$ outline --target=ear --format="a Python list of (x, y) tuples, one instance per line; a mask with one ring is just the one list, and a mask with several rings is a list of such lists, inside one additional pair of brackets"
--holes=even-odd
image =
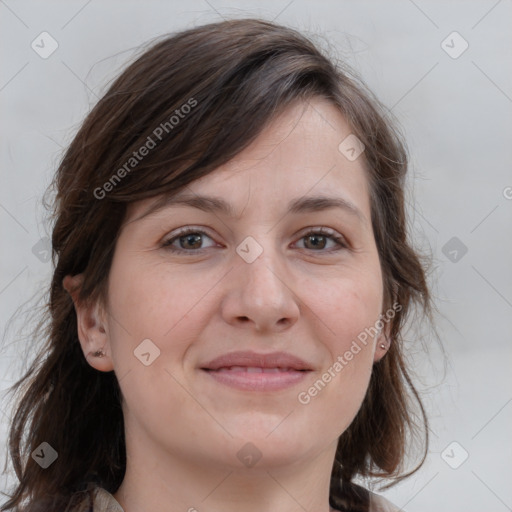
[[(402, 307), (399, 300), (399, 292), (400, 290), (399, 285), (395, 280), (392, 283), (391, 297), (392, 305), (386, 312), (382, 312), (381, 317), (385, 317), (387, 320), (384, 324), (380, 332), (375, 336), (375, 340), (374, 363), (380, 361), (388, 352), (392, 342), (391, 331), (393, 323), (391, 320), (395, 317), (396, 311), (400, 311)], [(393, 315), (388, 314), (392, 308), (393, 312)]]
[(105, 311), (98, 301), (90, 302), (85, 303), (79, 300), (79, 292), (83, 282), (83, 275), (79, 274), (74, 276), (68, 275), (63, 279), (63, 287), (70, 295), (73, 301), (77, 317), (77, 332), (80, 344), (85, 357), (89, 364), (94, 368), (100, 371), (106, 372), (114, 370), (111, 355), (111, 348), (107, 328)]

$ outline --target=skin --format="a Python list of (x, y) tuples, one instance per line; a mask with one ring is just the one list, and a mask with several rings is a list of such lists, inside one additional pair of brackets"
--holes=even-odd
[[(88, 362), (99, 371), (115, 371), (122, 389), (128, 460), (125, 478), (115, 497), (126, 512), (157, 511), (259, 512), (263, 510), (329, 512), (329, 481), (338, 437), (354, 419), (365, 395), (374, 362), (385, 355), (385, 332), (374, 338), (306, 405), (297, 400), (298, 393), (306, 390), (345, 352), (364, 329), (374, 325), (382, 311), (383, 287), (379, 258), (371, 226), (368, 182), (361, 157), (350, 162), (337, 147), (352, 130), (339, 112), (327, 101), (315, 98), (308, 104), (296, 104), (269, 125), (251, 145), (231, 161), (187, 187), (187, 193), (212, 195), (230, 201), (236, 216), (205, 212), (190, 206), (169, 206), (143, 217), (155, 198), (131, 204), (118, 241), (109, 277), (107, 302), (82, 305), (75, 301), (80, 342)], [(238, 349), (259, 352), (285, 351), (304, 359), (314, 367), (303, 382), (283, 390), (271, 392), (241, 391), (218, 383), (198, 368), (215, 357)], [(347, 199), (360, 210), (361, 219), (339, 208), (298, 214), (287, 213), (286, 206), (291, 199), (319, 194)], [(234, 249), (250, 235), (264, 251), (252, 264), (243, 260)], [(329, 228), (347, 239), (346, 248), (339, 248), (331, 238), (321, 239), (318, 248), (306, 234), (319, 227)], [(133, 355), (143, 339), (151, 339), (161, 354), (147, 367)], [(236, 453), (250, 441), (262, 455), (255, 465), (246, 468)], [(208, 232), (197, 242), (174, 238), (178, 229), (188, 225)], [(81, 276), (67, 276), (63, 284), (69, 291), (80, 284)], [(169, 240), (188, 254), (172, 253), (163, 243)], [(106, 357), (94, 357), (93, 352), (102, 349)]]

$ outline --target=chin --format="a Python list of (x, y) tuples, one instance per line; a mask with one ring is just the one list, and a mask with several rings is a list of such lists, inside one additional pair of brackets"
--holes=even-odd
[[(250, 428), (242, 431), (233, 432), (234, 436), (230, 443), (234, 451), (236, 457), (243, 465), (245, 456), (259, 460), (253, 465), (259, 468), (285, 466), (300, 460), (312, 447), (308, 446), (312, 439), (304, 432), (300, 434), (297, 432), (291, 433), (289, 429), (279, 427), (275, 427), (280, 423), (276, 422), (271, 427), (266, 425), (264, 430)], [(248, 467), (253, 467), (249, 460)]]
[(231, 458), (229, 462), (233, 469), (239, 470), (245, 467), (249, 470), (265, 470), (287, 467), (300, 461), (306, 454), (298, 450), (304, 449), (304, 444), (290, 443), (286, 444), (281, 441), (277, 442), (272, 442), (263, 439), (254, 441), (236, 440), (233, 454), (236, 459)]

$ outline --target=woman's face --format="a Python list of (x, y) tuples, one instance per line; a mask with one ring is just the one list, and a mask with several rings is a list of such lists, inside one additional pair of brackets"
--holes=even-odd
[[(131, 204), (118, 240), (109, 277), (108, 301), (97, 322), (89, 321), (90, 330), (99, 322), (99, 338), (108, 358), (87, 360), (101, 370), (114, 369), (122, 391), (127, 437), (165, 454), (197, 463), (241, 468), (243, 464), (267, 467), (300, 462), (334, 448), (338, 437), (352, 421), (364, 398), (374, 361), (384, 355), (376, 337), (361, 335), (376, 324), (382, 311), (382, 276), (370, 218), (369, 188), (361, 157), (354, 160), (351, 149), (339, 145), (352, 131), (340, 113), (330, 104), (320, 99), (290, 108), (234, 159), (186, 187), (178, 196), (185, 202), (167, 203), (148, 214), (156, 199)], [(230, 210), (218, 208), (222, 201)]]

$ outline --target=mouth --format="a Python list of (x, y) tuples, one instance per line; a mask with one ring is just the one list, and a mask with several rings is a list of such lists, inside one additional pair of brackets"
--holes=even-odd
[(215, 359), (200, 369), (217, 383), (237, 389), (247, 391), (276, 391), (288, 388), (301, 382), (313, 369), (303, 360), (289, 354), (284, 353), (258, 354), (250, 352), (238, 352), (225, 355)]

